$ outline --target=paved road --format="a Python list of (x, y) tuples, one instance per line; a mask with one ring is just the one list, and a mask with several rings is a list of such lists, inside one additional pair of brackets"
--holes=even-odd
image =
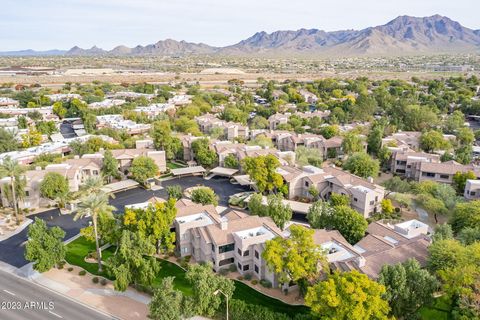
[[(9, 273), (0, 270), (0, 319), (5, 320), (48, 320), (57, 319), (82, 320), (86, 319), (99, 320), (116, 319), (113, 317), (107, 316), (92, 309), (86, 307), (40, 286), (24, 279), (14, 276)], [(11, 310), (13, 306), (20, 307), (20, 310)], [(26, 304), (31, 307), (26, 309)]]

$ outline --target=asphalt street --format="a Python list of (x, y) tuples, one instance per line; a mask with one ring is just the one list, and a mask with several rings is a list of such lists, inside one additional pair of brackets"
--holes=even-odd
[(98, 320), (116, 319), (113, 317), (107, 316), (83, 305), (62, 296), (29, 281), (0, 270), (0, 319), (5, 320), (49, 320), (56, 319), (83, 320), (87, 319)]

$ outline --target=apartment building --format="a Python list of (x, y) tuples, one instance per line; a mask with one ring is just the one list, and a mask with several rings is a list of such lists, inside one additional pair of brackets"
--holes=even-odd
[(195, 118), (197, 122), (201, 131), (207, 134), (211, 132), (215, 128), (219, 128), (223, 130), (223, 134), (221, 138), (224, 138), (228, 140), (233, 140), (236, 138), (248, 139), (249, 135), (249, 128), (239, 123), (229, 122), (219, 119), (214, 115), (210, 114), (206, 114)]
[(134, 109), (134, 111), (138, 113), (142, 113), (153, 119), (154, 118), (170, 110), (174, 110), (175, 109), (175, 105), (168, 103), (155, 103), (157, 104), (153, 104), (146, 106), (140, 106)]
[[(150, 149), (113, 149), (111, 151), (113, 156), (119, 163), (119, 170), (125, 174), (128, 173), (134, 159), (140, 156), (145, 156), (149, 157), (154, 160), (155, 163), (158, 167), (160, 172), (166, 172), (166, 156), (165, 151), (157, 151)], [(86, 154), (82, 156), (82, 158), (97, 159), (103, 159), (104, 149), (99, 152), (94, 154)]]
[(412, 165), (412, 179), (419, 182), (428, 180), (437, 182), (442, 183), (452, 184), (455, 173), (460, 172), (464, 173), (470, 171), (474, 172), (478, 178), (480, 174), (479, 168), (473, 165), (463, 165), (453, 160), (445, 162), (441, 163), (427, 162), (418, 162)]
[(346, 195), (350, 197), (350, 206), (367, 218), (381, 210), (381, 202), (384, 197), (385, 189), (378, 185), (374, 184), (372, 180), (369, 181), (335, 167), (318, 168), (313, 166), (305, 166), (301, 169), (288, 166), (284, 166), (277, 169), (277, 172), (282, 176), (289, 187), (289, 199), (304, 198), (312, 198), (309, 189), (313, 187), (319, 191), (319, 197), (324, 200), (328, 200), (332, 193)]
[(126, 103), (126, 100), (122, 99), (106, 99), (104, 100), (99, 102), (95, 102), (88, 104), (89, 108), (94, 109), (110, 108), (111, 107), (118, 106), (122, 105)]
[(388, 148), (393, 151), (389, 167), (391, 172), (409, 178), (414, 178), (414, 169), (417, 163), (421, 162), (434, 163), (440, 163), (440, 156), (436, 154), (431, 154), (422, 152), (418, 152), (414, 151), (409, 148)]
[[(102, 163), (102, 161), (98, 159), (70, 159), (63, 163), (47, 165), (43, 171), (41, 168), (26, 171), (24, 175), (26, 182), (24, 199), (19, 199), (19, 208), (37, 208), (48, 205), (51, 201), (42, 197), (40, 193), (40, 186), (43, 179), (47, 173), (52, 172), (58, 173), (66, 178), (69, 184), (69, 189), (72, 193), (78, 191), (80, 186), (88, 177), (100, 175)], [(0, 194), (0, 200), (5, 206), (8, 202), (5, 196)], [(0, 179), (0, 185), (10, 182), (9, 178)]]
[[(330, 159), (339, 157), (343, 154), (342, 147), (343, 137), (337, 136), (327, 139), (320, 135), (312, 134), (298, 134), (290, 132), (282, 132), (277, 134), (276, 135), (275, 140), (277, 148), (283, 151), (295, 151), (297, 148), (302, 146), (308, 148), (314, 149), (318, 149), (322, 154), (324, 159)], [(364, 148), (366, 148), (366, 143), (364, 143)]]
[(235, 265), (240, 274), (250, 273), (260, 279), (266, 279), (276, 284), (275, 275), (269, 271), (261, 256), (266, 241), (278, 236), (284, 236), (281, 230), (277, 228), (271, 219), (267, 217), (250, 216), (242, 212), (236, 211), (231, 211), (221, 217), (213, 206), (194, 204), (185, 199), (177, 207), (177, 216), (174, 222), (174, 227), (177, 238), (176, 244), (177, 252), (182, 256), (191, 256), (198, 262), (211, 262), (215, 271)]
[(82, 98), (82, 96), (78, 94), (66, 93), (67, 94), (59, 93), (58, 94), (54, 94), (46, 95), (46, 97), (50, 99), (52, 102), (63, 101), (69, 101), (74, 99), (78, 99), (81, 100)]
[(108, 127), (117, 130), (125, 130), (128, 134), (133, 135), (146, 133), (150, 131), (151, 125), (149, 124), (139, 124), (131, 120), (125, 120), (122, 115), (103, 115), (101, 116), (97, 116), (97, 129)]
[(0, 108), (5, 107), (18, 107), (19, 105), (19, 101), (6, 97), (0, 97)]
[(465, 186), (464, 195), (465, 199), (470, 200), (476, 200), (480, 198), (480, 180), (476, 180), (468, 179)]

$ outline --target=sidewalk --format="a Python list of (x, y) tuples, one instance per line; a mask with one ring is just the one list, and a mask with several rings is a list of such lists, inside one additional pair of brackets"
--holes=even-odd
[(82, 269), (75, 267), (70, 273), (67, 269), (71, 266), (66, 265), (64, 269), (53, 269), (42, 274), (37, 273), (32, 278), (33, 281), (69, 297), (121, 319), (147, 319), (148, 311), (147, 303), (151, 300), (149, 296), (130, 288), (123, 292), (119, 292), (114, 290), (112, 282), (109, 280), (107, 285), (103, 286), (99, 283), (96, 284), (92, 282), (93, 276), (88, 274), (82, 277), (77, 273)]

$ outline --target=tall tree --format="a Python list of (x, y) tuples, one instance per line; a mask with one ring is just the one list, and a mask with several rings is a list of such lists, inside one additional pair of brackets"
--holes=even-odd
[(98, 225), (98, 218), (100, 214), (111, 215), (115, 208), (109, 204), (108, 195), (100, 191), (96, 193), (91, 193), (81, 198), (76, 215), (75, 214), (74, 220), (88, 216), (92, 218), (93, 223), (98, 265), (98, 271), (102, 273), (102, 259), (101, 250), (99, 242)]
[[(53, 200), (60, 200), (64, 199), (69, 192), (69, 184), (67, 179), (62, 175), (56, 172), (48, 172), (44, 177), (40, 185), (40, 193), (42, 197)], [(62, 208), (63, 204), (59, 202), (59, 206)]]
[(368, 319), (387, 320), (390, 309), (386, 300), (382, 299), (382, 296), (385, 292), (385, 287), (368, 278), (367, 276), (356, 271), (346, 272), (340, 272), (336, 271), (333, 275), (328, 276), (327, 280), (319, 282), (308, 289), (305, 299), (305, 304), (310, 307), (314, 315), (322, 319)]
[(148, 306), (149, 308), (149, 318), (155, 320), (179, 320), (184, 319), (184, 304), (183, 306), (184, 297), (181, 291), (175, 290), (173, 282), (175, 277), (166, 277), (161, 282), (159, 287), (155, 289), (153, 296)]
[(139, 285), (146, 286), (151, 286), (156, 276), (160, 269), (160, 265), (154, 257), (150, 257), (155, 253), (155, 246), (150, 243), (147, 239), (138, 233), (127, 230), (123, 230), (119, 244), (119, 248), (116, 254), (108, 259), (108, 272), (115, 277), (114, 286), (117, 291), (125, 291), (129, 285), (133, 283), (137, 288)]
[(364, 150), (363, 146), (363, 142), (359, 135), (353, 132), (349, 132), (347, 133), (346, 133), (342, 142), (342, 149), (345, 154), (350, 155), (354, 153), (361, 152)]
[(275, 171), (280, 165), (279, 160), (275, 156), (271, 155), (266, 156), (248, 157), (244, 158), (242, 162), (242, 166), (244, 170), (256, 184), (258, 190), (262, 193), (267, 192), (265, 191), (271, 192), (279, 188), (283, 185), (283, 177)]
[(349, 171), (354, 174), (364, 178), (373, 177), (377, 177), (379, 170), (379, 161), (372, 158), (365, 152), (359, 152), (350, 156), (346, 161), (343, 166), (344, 169)]
[(235, 286), (232, 280), (216, 274), (212, 271), (212, 267), (210, 263), (201, 265), (199, 264), (192, 265), (187, 269), (186, 278), (193, 289), (193, 295), (195, 314), (200, 314), (209, 317), (213, 317), (217, 312), (222, 304), (223, 295), (214, 294), (217, 290), (221, 290), (227, 297), (230, 300), (235, 289)]
[(400, 264), (392, 265), (387, 264), (383, 266), (380, 273), (378, 282), (386, 287), (386, 291), (384, 298), (389, 302), (392, 313), (396, 318), (407, 318), (414, 317), (420, 307), (427, 304), (432, 301), (433, 295), (439, 285), (435, 276), (430, 274), (427, 270), (421, 268), (417, 260), (410, 259), (405, 262)]
[(119, 173), (119, 164), (118, 160), (114, 158), (112, 153), (110, 150), (106, 150), (104, 154), (104, 156), (101, 170), (103, 175), (107, 178), (107, 183), (111, 183), (113, 177), (114, 178), (119, 178), (120, 174)]
[(288, 283), (291, 281), (298, 281), (302, 279), (309, 280), (315, 280), (319, 275), (319, 271), (323, 268), (327, 274), (328, 264), (320, 246), (315, 244), (313, 238), (314, 230), (298, 225), (292, 225), (290, 229), (291, 234), (289, 238), (277, 237), (266, 242), (264, 251), (262, 254), (263, 259), (265, 260), (269, 269), (279, 275), (279, 279), (281, 283)]
[(433, 130), (422, 133), (420, 139), (420, 148), (424, 150), (426, 152), (432, 152), (436, 150), (444, 150), (450, 148), (451, 146), (450, 142), (444, 138), (441, 132), (434, 130)]
[(368, 224), (365, 218), (355, 210), (348, 206), (342, 205), (340, 206), (335, 206), (333, 215), (330, 211), (323, 211), (321, 216), (319, 218), (318, 228), (324, 228), (338, 230), (345, 238), (349, 243), (354, 244), (360, 240), (365, 234)]
[(159, 169), (157, 165), (151, 157), (145, 156), (139, 156), (133, 160), (130, 168), (130, 172), (134, 180), (140, 183), (145, 184), (147, 179), (155, 177), (158, 173)]
[(194, 153), (195, 157), (195, 158), (199, 163), (200, 164), (207, 167), (211, 167), (213, 164), (217, 162), (217, 155), (214, 151), (210, 149), (209, 144), (209, 140), (206, 138), (202, 138), (196, 140), (192, 142), (192, 149)]
[(316, 229), (321, 228), (322, 225), (321, 220), (325, 217), (334, 214), (334, 210), (330, 205), (328, 202), (323, 201), (319, 200), (319, 201), (314, 202), (310, 208), (309, 209), (307, 215), (307, 219), (311, 226)]
[(14, 133), (10, 131), (3, 128), (0, 128), (0, 153), (3, 153), (17, 150), (18, 148), (18, 142), (16, 138)]
[(28, 240), (25, 249), (25, 258), (29, 261), (34, 262), (33, 268), (41, 273), (49, 270), (57, 264), (64, 260), (66, 252), (63, 242), (63, 238), (65, 237), (65, 232), (60, 228), (56, 226), (51, 228), (48, 228), (44, 220), (35, 217), (35, 221), (29, 226), (28, 233)]
[(11, 157), (5, 157), (3, 161), (0, 166), (0, 177), (10, 177), (10, 182), (12, 197), (12, 205), (14, 209), (16, 220), (18, 226), (20, 224), (20, 220), (18, 215), (18, 211), (17, 192), (16, 184), (20, 177), (24, 172), (25, 168), (20, 165), (17, 161), (10, 158)]
[(290, 221), (292, 217), (292, 211), (289, 205), (283, 204), (283, 196), (279, 194), (275, 195), (269, 195), (267, 198), (267, 209), (266, 211), (268, 216), (272, 218), (272, 219), (279, 228), (283, 230), (285, 226), (286, 222)]

